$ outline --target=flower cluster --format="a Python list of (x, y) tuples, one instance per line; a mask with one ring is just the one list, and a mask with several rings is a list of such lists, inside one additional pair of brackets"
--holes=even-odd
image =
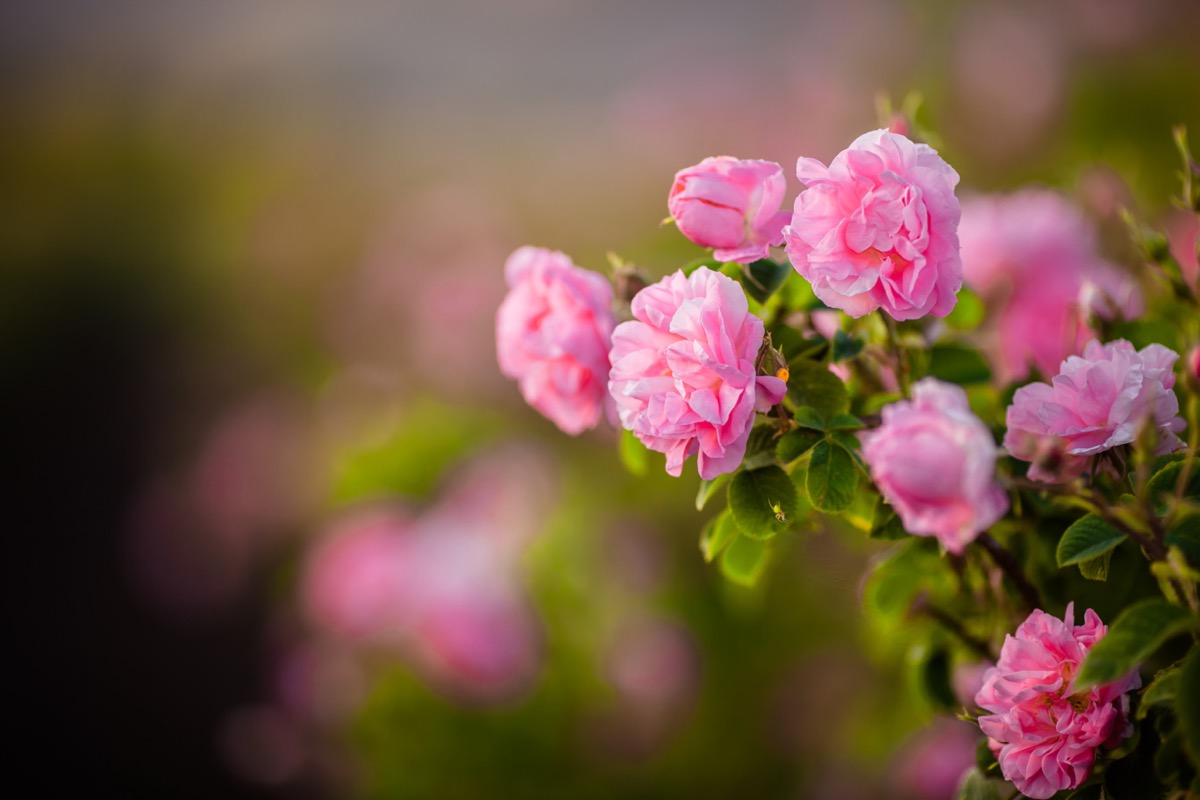
[(979, 724), (998, 760), (1004, 776), (1028, 797), (1044, 800), (1061, 790), (1078, 787), (1089, 777), (1098, 749), (1114, 747), (1131, 733), (1128, 692), (1142, 685), (1136, 670), (1112, 682), (1077, 693), (1073, 680), (1090, 649), (1107, 634), (1107, 628), (1090, 608), (1086, 611), (1083, 624), (1075, 626), (1073, 604), (1068, 604), (1062, 620), (1037, 609), (1004, 643), (998, 663), (987, 672), (975, 703), (990, 713), (979, 718)]

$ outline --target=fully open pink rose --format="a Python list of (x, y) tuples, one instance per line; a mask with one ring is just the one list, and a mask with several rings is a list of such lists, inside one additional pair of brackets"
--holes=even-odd
[(1179, 404), (1173, 389), (1175, 378), (1172, 368), (1179, 355), (1160, 344), (1152, 344), (1138, 351), (1124, 339), (1102, 345), (1094, 340), (1085, 347), (1082, 357), (1072, 356), (1062, 362), (1059, 374), (1049, 383), (1033, 383), (1018, 389), (1007, 412), (1005, 446), (1015, 458), (1032, 462), (1028, 475), (1035, 480), (1054, 481), (1082, 473), (1091, 456), (1135, 440), (1139, 427), (1145, 420), (1159, 429), (1156, 456), (1172, 452), (1184, 445), (1177, 435), (1187, 424), (1178, 416)]
[(1074, 626), (1073, 604), (1068, 604), (1063, 621), (1036, 609), (1014, 634), (1006, 637), (997, 665), (988, 671), (975, 702), (990, 714), (979, 717), (979, 724), (999, 762), (1003, 775), (1028, 797), (1043, 800), (1062, 790), (1078, 787), (1089, 777), (1097, 749), (1116, 745), (1133, 731), (1128, 719), (1129, 701), (1126, 693), (1142, 685), (1136, 669), (1117, 681), (1078, 693), (1072, 682), (1091, 647), (1106, 635), (1107, 628), (1090, 608), (1082, 625)]
[(612, 288), (602, 276), (575, 266), (564, 253), (524, 246), (511, 254), (504, 267), (509, 290), (498, 311), (496, 321), (497, 356), (502, 373), (518, 381), (524, 400), (571, 436), (596, 426), (605, 405), (609, 341), (615, 322), (611, 309)]
[(702, 266), (688, 277), (679, 271), (640, 291), (630, 304), (635, 319), (618, 325), (613, 335), (609, 389), (616, 403), (622, 425), (650, 449), (667, 455), (666, 471), (678, 477), (686, 458), (697, 453), (699, 474), (706, 480), (735, 470), (742, 461), (756, 410), (765, 411), (782, 399), (787, 387), (778, 377), (756, 375), (755, 360), (764, 338), (763, 322), (748, 311), (746, 296), (736, 281)]
[(1141, 292), (1128, 274), (1099, 257), (1096, 232), (1078, 208), (1056, 192), (1042, 189), (1027, 189), (1010, 195), (978, 197), (964, 201), (959, 233), (965, 282), (995, 310), (985, 329), (996, 376), (1003, 383), (1027, 377), (1031, 362), (1045, 375), (1053, 375), (1062, 359), (1077, 353), (1094, 334), (1088, 326), (1089, 318), (1134, 318), (1143, 312)]
[(911, 320), (931, 314), (943, 318), (953, 309), (963, 279), (956, 231), (961, 211), (954, 190), (960, 176), (930, 147), (884, 129), (862, 135), (827, 166), (812, 158), (799, 158), (796, 175), (808, 187), (796, 199), (792, 221), (784, 230), (787, 252), (798, 273), (810, 282), (816, 295), (828, 305), (858, 318), (881, 307), (896, 320)]
[(908, 533), (936, 537), (946, 549), (957, 554), (1008, 510), (1008, 498), (993, 477), (997, 448), (987, 427), (970, 411), (965, 392), (959, 387), (927, 377), (914, 385), (912, 401), (903, 400), (883, 407), (881, 427), (862, 434), (863, 453), (879, 491), (895, 509)]
[(677, 173), (668, 197), (668, 208), (681, 233), (697, 245), (714, 248), (714, 256), (723, 261), (746, 263), (767, 257), (770, 247), (783, 244), (782, 230), (790, 215), (781, 209), (786, 186), (782, 168), (776, 163), (757, 160), (741, 160), (727, 156), (708, 158)]

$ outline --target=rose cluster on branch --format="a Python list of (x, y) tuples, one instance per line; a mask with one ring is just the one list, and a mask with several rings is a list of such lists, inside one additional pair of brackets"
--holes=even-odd
[[(1130, 781), (1153, 781), (1163, 792), (1200, 791), (1200, 646), (1200, 470), (1195, 463), (1200, 407), (1200, 306), (1194, 268), (1196, 244), (1166, 247), (1158, 235), (1135, 229), (1142, 262), (1122, 266), (1101, 257), (1095, 227), (1062, 195), (1041, 188), (958, 200), (959, 175), (931, 146), (909, 138), (909, 123), (863, 134), (828, 163), (800, 157), (795, 172), (802, 186), (791, 213), (781, 211), (787, 184), (777, 163), (719, 156), (678, 171), (667, 196), (671, 219), (686, 239), (713, 252), (654, 282), (622, 274), (620, 285), (644, 287), (616, 300), (607, 282), (559, 253), (527, 246), (516, 251), (505, 268), (510, 290), (497, 316), (498, 362), (532, 406), (572, 436), (608, 420), (621, 428), (626, 459), (662, 452), (673, 477), (696, 456), (699, 511), (725, 486), (726, 506), (704, 525), (700, 551), (734, 582), (753, 585), (788, 537), (818, 524), (861, 531), (890, 544), (865, 585), (864, 610), (893, 622), (886, 636), (924, 641), (928, 675), (986, 658), (993, 666), (960, 713), (978, 720), (990, 754), (963, 782), (967, 795), (1001, 779), (1035, 799), (1093, 784), (1116, 798)], [(1111, 628), (1090, 607), (1077, 627), (1072, 612), (1079, 594), (1112, 572), (1122, 575), (1104, 606)], [(1180, 402), (1174, 347), (1188, 351)], [(1182, 201), (1194, 215), (1199, 204), (1187, 181)], [(1179, 135), (1186, 168), (1194, 164)]]

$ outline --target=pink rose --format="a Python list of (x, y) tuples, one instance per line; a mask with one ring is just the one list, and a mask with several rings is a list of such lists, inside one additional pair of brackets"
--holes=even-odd
[(615, 321), (611, 310), (612, 288), (601, 275), (576, 267), (564, 253), (531, 247), (521, 247), (509, 257), (504, 268), (509, 291), (498, 310), (496, 320), (497, 356), (502, 373), (518, 381), (524, 400), (572, 436), (597, 425), (606, 401), (605, 387), (609, 365), (607, 354)]
[(959, 387), (927, 377), (914, 385), (912, 401), (902, 400), (882, 408), (882, 426), (862, 434), (863, 454), (881, 494), (895, 509), (908, 533), (936, 537), (946, 549), (956, 554), (1002, 516), (1009, 506), (1007, 497), (994, 478), (996, 446), (987, 427), (970, 411), (965, 392)]
[(1055, 373), (1062, 358), (1078, 353), (1094, 334), (1088, 326), (1089, 317), (1133, 319), (1144, 311), (1140, 291), (1129, 275), (1099, 256), (1095, 230), (1079, 209), (1055, 191), (1030, 188), (1007, 196), (977, 197), (964, 202), (959, 234), (965, 282), (997, 311), (988, 326), (990, 354), (1000, 383), (1026, 378), (1031, 362), (1046, 376)]
[(1142, 685), (1136, 668), (1120, 680), (1082, 692), (1074, 692), (1073, 678), (1092, 646), (1106, 635), (1107, 629), (1091, 609), (1086, 611), (1084, 625), (1074, 626), (1073, 604), (1068, 604), (1063, 621), (1035, 609), (1012, 637), (1007, 635), (997, 665), (988, 671), (975, 703), (992, 714), (979, 717), (979, 724), (999, 762), (1003, 774), (1023, 795), (1044, 800), (1061, 790), (1078, 787), (1089, 777), (1097, 749), (1116, 745), (1133, 731), (1128, 719), (1129, 703), (1127, 693)]
[(767, 257), (770, 246), (782, 245), (782, 230), (789, 218), (788, 212), (780, 210), (786, 185), (782, 169), (777, 163), (757, 160), (741, 160), (727, 156), (709, 158), (677, 173), (668, 197), (669, 212), (683, 235), (700, 246), (714, 248), (714, 256), (721, 261), (747, 263)]
[(1090, 456), (1133, 441), (1143, 420), (1152, 420), (1160, 435), (1156, 455), (1170, 453), (1184, 445), (1176, 434), (1186, 428), (1186, 422), (1176, 415), (1180, 407), (1172, 388), (1176, 380), (1172, 370), (1178, 354), (1157, 343), (1137, 351), (1124, 339), (1103, 345), (1093, 339), (1085, 348), (1082, 357), (1072, 355), (1062, 362), (1059, 374), (1049, 383), (1033, 383), (1018, 389), (1007, 411), (1005, 446), (1013, 457), (1033, 463), (1027, 474), (1033, 479), (1051, 482), (1082, 473)]
[(808, 187), (797, 198), (791, 223), (784, 231), (787, 253), (798, 273), (810, 282), (816, 295), (826, 304), (859, 318), (881, 307), (896, 320), (911, 320), (930, 314), (943, 318), (953, 309), (962, 280), (956, 231), (961, 211), (954, 190), (960, 176), (931, 148), (884, 129), (862, 135), (827, 166), (812, 158), (799, 158), (796, 175)]
[(616, 403), (621, 423), (651, 450), (667, 454), (666, 472), (679, 477), (686, 457), (697, 453), (700, 476), (706, 479), (734, 471), (742, 461), (756, 411), (765, 411), (782, 399), (787, 387), (778, 377), (756, 375), (755, 360), (763, 340), (763, 322), (749, 312), (745, 294), (736, 281), (702, 266), (689, 276), (677, 272), (640, 291), (630, 304), (635, 319), (618, 325), (613, 334), (609, 390)]

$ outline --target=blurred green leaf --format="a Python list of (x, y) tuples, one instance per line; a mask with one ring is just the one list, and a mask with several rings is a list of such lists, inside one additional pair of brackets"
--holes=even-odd
[(832, 419), (835, 415), (849, 410), (849, 397), (843, 382), (822, 363), (806, 360), (797, 360), (789, 364), (790, 374), (787, 389), (788, 395), (796, 406), (810, 406), (819, 414), (822, 420)]
[(695, 505), (697, 511), (702, 511), (713, 495), (723, 486), (727, 483), (730, 478), (730, 474), (722, 474), (711, 480), (702, 479), (700, 483), (696, 498)]
[(1174, 523), (1166, 533), (1165, 542), (1168, 547), (1178, 547), (1190, 565), (1196, 568), (1200, 568), (1200, 513), (1192, 512), (1184, 515)]
[(971, 330), (977, 328), (983, 320), (985, 313), (985, 306), (978, 296), (964, 285), (959, 290), (955, 307), (945, 319), (946, 324), (953, 328), (961, 330)]
[(824, 431), (826, 428), (824, 419), (815, 409), (810, 406), (801, 406), (796, 409), (794, 419), (797, 424), (804, 428), (820, 431)]
[(861, 353), (865, 346), (864, 340), (852, 337), (840, 330), (835, 332), (833, 343), (832, 357), (833, 361), (841, 361), (853, 358)]
[(727, 507), (717, 516), (709, 520), (702, 530), (699, 545), (705, 561), (711, 563), (733, 540), (739, 533), (730, 511)]
[(818, 431), (804, 428), (799, 428), (789, 432), (780, 438), (777, 447), (777, 457), (786, 464), (791, 462), (802, 456), (825, 438), (824, 434)]
[(893, 507), (880, 496), (876, 504), (873, 522), (869, 534), (870, 538), (884, 540), (899, 540), (908, 535)]
[(710, 252), (709, 254), (690, 261), (681, 268), (685, 276), (689, 276), (703, 265), (714, 271), (720, 270), (721, 264)]
[(1177, 665), (1160, 671), (1143, 691), (1137, 714), (1138, 719), (1144, 719), (1153, 706), (1172, 701), (1176, 696), (1179, 683), (1180, 667)]
[(728, 496), (733, 518), (744, 535), (758, 539), (767, 539), (786, 529), (795, 521), (799, 509), (795, 486), (788, 474), (776, 465), (762, 468), (737, 472), (730, 484)]
[(845, 509), (852, 503), (857, 486), (858, 473), (851, 455), (842, 447), (826, 441), (818, 443), (813, 449), (808, 468), (806, 487), (811, 503), (815, 509), (828, 513), (837, 513)]
[(987, 382), (991, 380), (991, 369), (980, 353), (976, 350), (958, 345), (944, 344), (935, 346), (930, 349), (930, 362), (929, 371), (931, 375), (941, 380), (961, 385)]
[(1184, 743), (1193, 764), (1200, 767), (1200, 645), (1193, 644), (1189, 654), (1180, 668), (1177, 686), (1175, 711), (1179, 721)]
[(1110, 626), (1106, 636), (1092, 647), (1076, 678), (1076, 691), (1082, 691), (1093, 686), (1118, 680), (1135, 668), (1170, 638), (1195, 626), (1196, 620), (1188, 610), (1159, 599), (1153, 598), (1140, 601), (1127, 607)]
[(1056, 559), (1059, 567), (1090, 561), (1108, 553), (1124, 541), (1126, 535), (1094, 514), (1087, 514), (1070, 525), (1062, 535), (1056, 551)]
[(1000, 790), (1005, 786), (1001, 781), (987, 778), (976, 767), (972, 767), (965, 775), (959, 787), (957, 796), (958, 800), (1004, 800)]
[(1078, 566), (1081, 576), (1086, 579), (1103, 582), (1107, 580), (1110, 568), (1112, 555), (1111, 550), (1099, 556), (1093, 558), (1078, 562)]
[(781, 287), (788, 276), (795, 271), (789, 262), (777, 263), (769, 259), (760, 259), (751, 263), (744, 268), (742, 282), (746, 292), (759, 303), (764, 303)]
[(619, 444), (619, 456), (622, 464), (629, 473), (636, 477), (642, 477), (646, 475), (649, 465), (649, 451), (631, 431), (622, 429)]
[[(1157, 472), (1150, 480), (1147, 485), (1147, 498), (1156, 505), (1163, 503), (1165, 497), (1174, 495), (1184, 465), (1182, 461), (1175, 461), (1168, 464)], [(1188, 479), (1187, 485), (1184, 492), (1185, 497), (1200, 497), (1200, 468), (1194, 468)]]
[(722, 554), (720, 563), (722, 574), (731, 581), (747, 587), (753, 587), (761, 577), (769, 562), (770, 542), (759, 539), (753, 539), (743, 535), (737, 535)]

